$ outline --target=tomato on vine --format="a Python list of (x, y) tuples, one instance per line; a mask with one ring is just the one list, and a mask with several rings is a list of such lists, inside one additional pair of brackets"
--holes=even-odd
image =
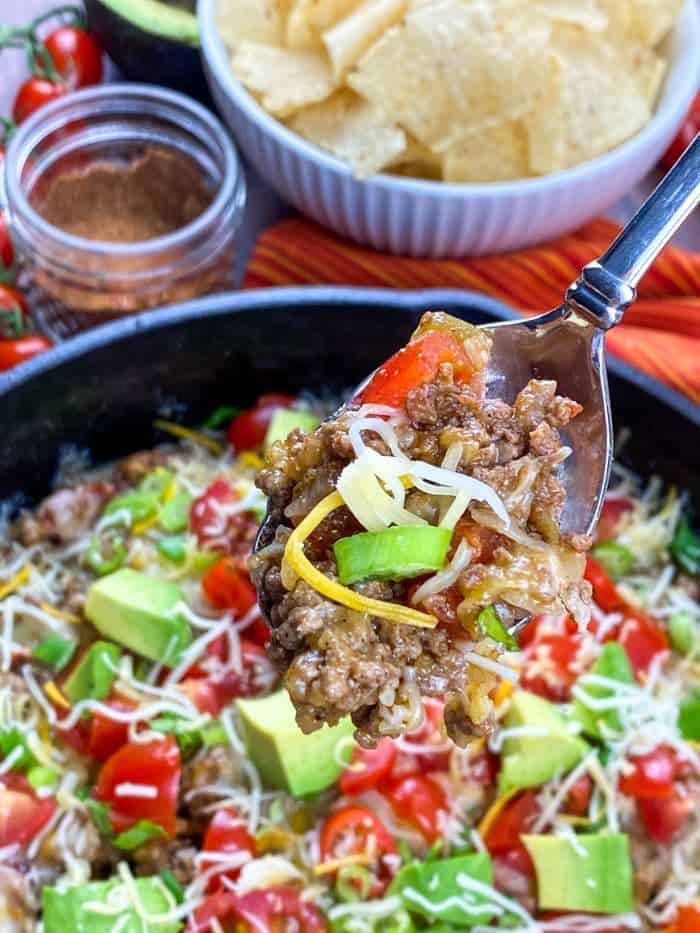
[(20, 87), (14, 100), (12, 115), (15, 123), (21, 123), (46, 104), (61, 97), (65, 94), (65, 89), (62, 85), (56, 84), (45, 78), (37, 77), (30, 77)]
[(56, 69), (67, 89), (72, 90), (100, 83), (103, 69), (101, 48), (93, 35), (84, 29), (74, 25), (62, 25), (53, 30), (43, 42)]

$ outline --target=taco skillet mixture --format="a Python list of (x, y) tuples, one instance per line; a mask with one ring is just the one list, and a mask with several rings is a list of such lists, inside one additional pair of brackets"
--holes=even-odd
[[(565, 500), (557, 468), (568, 453), (560, 433), (580, 409), (548, 383), (530, 382), (511, 406), (482, 397), (489, 341), (436, 315), (338, 416), (318, 426), (330, 411), (314, 401), (271, 393), (243, 412), (220, 408), (200, 431), (161, 424), (182, 439), (96, 471), (67, 464), (50, 497), (3, 528), (0, 570), (0, 931), (57, 933), (409, 933), (515, 929), (529, 933), (614, 933), (631, 930), (695, 933), (700, 927), (700, 541), (688, 523), (683, 492), (641, 482), (618, 466), (594, 542), (562, 537), (557, 522)], [(272, 628), (261, 617), (248, 559), (265, 506), (267, 492), (278, 530), (251, 563)], [(509, 628), (527, 614), (532, 617), (514, 641)]]

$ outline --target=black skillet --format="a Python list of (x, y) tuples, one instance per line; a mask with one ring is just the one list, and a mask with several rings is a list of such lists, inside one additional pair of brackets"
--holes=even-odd
[[(21, 491), (31, 501), (47, 493), (61, 452), (69, 443), (89, 450), (95, 462), (113, 459), (166, 439), (153, 428), (153, 418), (162, 413), (191, 425), (199, 423), (217, 404), (246, 405), (263, 392), (307, 389), (336, 392), (354, 386), (406, 340), (424, 309), (444, 309), (478, 324), (515, 316), (513, 312), (495, 301), (476, 294), (452, 291), (397, 291), (324, 287), (276, 289), (213, 296), (109, 324), (72, 340), (0, 378), (0, 500)], [(611, 392), (616, 426), (632, 429), (623, 460), (642, 475), (658, 474), (692, 493), (697, 506), (700, 502), (700, 407), (626, 365), (610, 359)]]

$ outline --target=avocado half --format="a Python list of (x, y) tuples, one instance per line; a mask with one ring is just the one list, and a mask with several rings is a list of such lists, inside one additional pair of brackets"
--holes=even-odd
[(179, 90), (210, 105), (211, 101), (200, 58), (198, 24), (194, 9), (195, 4), (182, 0), (178, 3), (161, 0), (85, 0), (89, 28), (97, 37), (107, 53), (127, 79), (162, 85)]

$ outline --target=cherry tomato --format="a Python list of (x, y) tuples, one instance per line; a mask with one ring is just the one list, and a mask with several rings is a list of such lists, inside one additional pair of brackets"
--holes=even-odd
[(39, 354), (51, 349), (52, 345), (46, 338), (37, 335), (33, 335), (11, 340), (0, 340), (0, 372), (6, 371), (21, 363), (26, 361)]
[(626, 607), (624, 611), (627, 618), (622, 624), (616, 639), (625, 648), (635, 675), (647, 672), (654, 658), (670, 649), (667, 635), (658, 623), (644, 613), (640, 611)]
[(55, 801), (51, 798), (38, 798), (24, 776), (17, 774), (4, 774), (0, 781), (0, 848), (11, 845), (27, 845), (55, 813), (56, 806)]
[[(118, 722), (96, 711), (91, 714), (89, 735), (86, 752), (94, 758), (104, 762), (128, 742), (128, 724)], [(117, 699), (111, 699), (107, 701), (109, 706), (117, 711), (128, 712), (134, 708), (134, 703)]]
[(298, 933), (326, 933), (327, 923), (313, 902), (303, 900), (300, 893), (292, 888), (274, 887), (260, 890), (254, 890), (242, 895), (226, 890), (221, 890), (210, 896), (194, 913), (188, 924), (186, 933), (208, 933), (212, 928), (212, 921), (217, 920), (225, 933), (276, 933), (292, 927)]
[(642, 755), (630, 756), (630, 764), (634, 768), (628, 773), (623, 773), (620, 778), (619, 789), (625, 795), (637, 798), (664, 800), (675, 795), (674, 780), (677, 774), (675, 753), (671, 749), (664, 746), (660, 746), (650, 752)]
[(397, 817), (410, 823), (417, 829), (430, 844), (443, 836), (445, 823), (450, 811), (449, 802), (443, 786), (428, 776), (415, 774), (399, 778), (383, 788), (383, 793), (389, 801)]
[(351, 805), (331, 813), (322, 826), (320, 834), (320, 850), (322, 862), (366, 852), (369, 850), (371, 836), (373, 844), (372, 848), (378, 858), (386, 854), (395, 854), (397, 850), (394, 840), (382, 821), (368, 809), (360, 806)]
[[(29, 310), (25, 297), (16, 289), (7, 285), (0, 284), (0, 338), (18, 338), (26, 331), (29, 320)], [(1, 236), (1, 224), (0, 220), (0, 238)]]
[(252, 546), (259, 523), (253, 513), (237, 511), (228, 507), (240, 500), (240, 495), (228, 480), (219, 477), (193, 502), (190, 512), (190, 527), (197, 537), (199, 545), (210, 550), (226, 553), (234, 553), (240, 557), (247, 556)]
[[(5, 283), (11, 282), (14, 278), (15, 274), (14, 249), (10, 235), (8, 225), (4, 216), (0, 211), (0, 282)], [(0, 167), (2, 164), (2, 157), (0, 157)]]
[(203, 589), (210, 603), (217, 608), (223, 610), (233, 610), (237, 618), (242, 618), (253, 608), (257, 600), (256, 591), (246, 572), (241, 567), (240, 562), (230, 557), (222, 557), (208, 569), (202, 580)]
[(641, 798), (637, 800), (637, 810), (649, 836), (655, 841), (664, 844), (670, 843), (683, 826), (694, 808), (693, 800), (682, 788), (676, 787), (672, 796), (665, 799)]
[(436, 376), (440, 364), (447, 362), (453, 363), (456, 381), (467, 381), (474, 373), (473, 365), (459, 341), (450, 333), (435, 330), (426, 332), (400, 350), (378, 369), (357, 400), (364, 404), (382, 404), (398, 407), (402, 405), (412, 389), (432, 380)]
[(622, 518), (634, 508), (634, 501), (628, 497), (621, 495), (605, 499), (602, 509), (601, 514), (596, 531), (596, 538), (597, 542), (607, 541), (615, 537)]
[(545, 633), (531, 642), (525, 653), (521, 676), (521, 686), (527, 690), (554, 702), (567, 702), (571, 697), (571, 690), (580, 674), (576, 664), (582, 641), (581, 635)]
[(340, 791), (347, 796), (356, 796), (376, 787), (390, 774), (397, 757), (397, 749), (395, 743), (389, 739), (382, 739), (374, 749), (355, 748), (351, 765), (344, 771), (339, 780)]
[(102, 76), (102, 54), (100, 46), (92, 34), (78, 27), (65, 25), (57, 28), (43, 41), (56, 69), (65, 83), (68, 89), (72, 90), (100, 83)]
[(194, 665), (179, 684), (179, 689), (185, 692), (201, 713), (208, 713), (216, 717), (231, 700), (240, 697), (250, 697), (259, 695), (271, 687), (275, 677), (270, 676), (272, 670), (263, 647), (246, 639), (241, 639), (241, 654), (242, 670), (238, 671), (229, 665), (227, 640), (222, 636), (209, 646), (208, 656), (218, 658), (224, 668), (223, 673), (214, 669), (211, 673), (200, 664)]
[(679, 907), (675, 920), (666, 933), (700, 933), (700, 903), (694, 904), (690, 903)]
[(534, 868), (528, 853), (521, 840), (521, 835), (530, 832), (540, 812), (540, 808), (535, 791), (524, 791), (508, 802), (498, 814), (484, 834), (484, 842), (491, 855), (506, 855), (517, 861), (517, 870), (534, 877)]
[(568, 793), (565, 802), (564, 809), (566, 813), (576, 816), (586, 816), (588, 812), (589, 808), (592, 791), (592, 783), (588, 774), (582, 774), (574, 783)]
[[(253, 858), (256, 853), (255, 841), (249, 832), (240, 814), (233, 807), (224, 807), (216, 811), (205, 833), (203, 845), (204, 851), (229, 854), (248, 852)], [(211, 880), (209, 889), (213, 890), (220, 884), (222, 875), (233, 881), (240, 875), (240, 868), (224, 870), (220, 873), (216, 873)], [(205, 869), (211, 868), (213, 863), (209, 863), (202, 859), (202, 864)]]
[(621, 608), (623, 604), (622, 598), (618, 593), (614, 583), (601, 563), (589, 555), (586, 561), (585, 578), (591, 583), (593, 590), (593, 597), (597, 605), (605, 612), (612, 612)]
[(662, 166), (669, 171), (700, 131), (700, 91), (694, 99), (686, 117), (673, 141), (661, 160)]
[(15, 98), (12, 114), (15, 124), (21, 123), (44, 105), (64, 95), (66, 90), (62, 85), (56, 84), (44, 78), (33, 77), (26, 80), (20, 87)]
[(295, 400), (294, 396), (281, 393), (269, 393), (259, 397), (254, 406), (238, 415), (230, 423), (227, 434), (230, 443), (236, 451), (254, 450), (261, 447), (265, 438), (270, 422), (275, 411), (281, 408), (288, 408)]
[[(111, 817), (115, 831), (120, 832), (141, 820), (147, 819), (161, 826), (170, 837), (175, 836), (177, 803), (181, 769), (180, 754), (176, 741), (171, 735), (162, 740), (145, 743), (128, 743), (111, 756), (101, 768), (95, 790), (95, 798), (112, 805)], [(156, 789), (156, 797), (130, 796), (119, 792), (120, 786), (126, 784), (145, 785)]]

